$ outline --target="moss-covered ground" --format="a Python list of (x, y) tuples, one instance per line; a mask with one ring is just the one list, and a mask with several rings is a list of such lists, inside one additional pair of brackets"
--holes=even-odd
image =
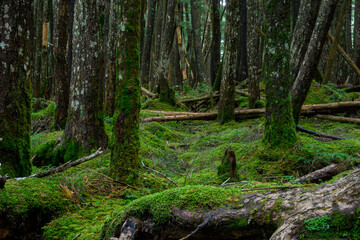
[[(154, 217), (155, 222), (161, 223), (167, 219), (171, 206), (176, 206), (193, 210), (210, 206), (214, 208), (223, 206), (231, 203), (234, 207), (239, 199), (231, 196), (241, 196), (241, 189), (291, 185), (296, 177), (308, 173), (332, 163), (340, 163), (349, 169), (360, 161), (360, 141), (353, 139), (360, 139), (360, 125), (341, 123), (310, 118), (302, 118), (299, 125), (315, 131), (344, 137), (354, 140), (330, 141), (298, 132), (299, 140), (293, 148), (284, 150), (266, 148), (261, 141), (264, 129), (264, 118), (232, 122), (222, 125), (214, 121), (189, 121), (160, 123), (154, 122), (141, 124), (140, 131), (140, 161), (147, 166), (165, 174), (180, 186), (179, 188), (165, 178), (142, 167), (140, 171), (140, 182), (136, 187), (114, 182), (109, 176), (110, 152), (66, 171), (43, 179), (31, 179), (7, 183), (5, 190), (0, 191), (0, 202), (1, 210), (19, 217), (24, 216), (29, 209), (43, 208), (54, 219), (43, 228), (43, 239), (72, 239), (81, 232), (80, 239), (98, 239), (108, 215), (120, 221), (128, 214), (139, 214), (148, 210)], [(46, 132), (32, 135), (32, 155), (37, 155), (38, 166), (33, 168), (33, 173), (52, 167), (48, 162), (45, 166), (41, 160), (54, 148), (62, 133), (63, 132)], [(241, 183), (233, 187), (223, 188), (216, 187), (227, 179), (217, 175), (218, 169), (226, 149), (235, 151), (239, 176)], [(349, 100), (353, 97), (340, 91), (325, 87), (312, 87), (307, 104)], [(186, 106), (171, 107), (156, 100), (144, 103), (141, 118), (158, 115), (148, 110), (186, 111)], [(204, 95), (206, 92), (194, 92), (186, 88), (177, 98), (181, 99)], [(43, 114), (33, 115), (34, 120), (40, 119), (53, 110), (51, 104), (42, 110)], [(111, 136), (112, 118), (105, 118), (105, 131)], [(241, 97), (240, 105), (248, 100)], [(335, 91), (333, 95), (328, 91)]]

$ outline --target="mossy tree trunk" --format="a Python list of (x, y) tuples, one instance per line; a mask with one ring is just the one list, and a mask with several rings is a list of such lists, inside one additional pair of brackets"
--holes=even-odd
[(227, 2), (226, 24), (225, 35), (225, 49), (224, 58), (223, 73), (221, 81), (220, 92), (220, 98), (218, 110), (218, 121), (222, 124), (229, 122), (235, 119), (235, 115), (234, 111), (235, 107), (235, 82), (237, 74), (236, 72), (238, 43), (238, 28), (236, 27), (240, 21), (240, 17), (239, 10), (240, 10), (238, 1), (234, 0), (231, 0)]
[(259, 43), (260, 39), (259, 35), (256, 30), (259, 25), (259, 18), (260, 12), (258, 11), (259, 7), (259, 1), (253, 1), (247, 0), (247, 19), (248, 17), (247, 24), (248, 28), (247, 29), (248, 33), (247, 37), (248, 41), (247, 46), (248, 73), (249, 79), (248, 83), (249, 89), (249, 108), (255, 108), (256, 102), (260, 99), (259, 82), (258, 76), (259, 56)]
[(122, 79), (118, 81), (116, 92), (116, 108), (114, 116), (114, 122), (112, 144), (111, 151), (110, 174), (115, 178), (131, 183), (136, 182), (138, 177), (139, 161), (138, 153), (140, 148), (139, 133), (139, 127), (140, 121), (139, 116), (141, 96), (140, 70), (140, 0), (123, 0), (123, 5), (127, 7), (122, 14), (121, 20), (123, 28), (120, 34), (120, 56), (122, 60), (120, 67)]
[(295, 124), (293, 119), (292, 112), (290, 92), (291, 88), (290, 67), (290, 52), (291, 30), (291, 20), (290, 15), (291, 7), (290, 0), (265, 0), (264, 4), (265, 16), (265, 27), (266, 31), (265, 50), (264, 77), (266, 88), (266, 111), (265, 130), (263, 140), (264, 143), (272, 147), (292, 147), (296, 141), (296, 135)]
[(210, 69), (211, 75), (211, 86), (213, 87), (214, 85), (217, 73), (220, 67), (221, 56), (220, 51), (221, 53), (221, 30), (220, 7), (220, 0), (212, 0), (212, 36), (211, 57), (211, 65)]
[[(313, 77), (320, 59), (321, 53), (326, 40), (326, 36), (329, 30), (335, 12), (336, 6), (339, 0), (326, 0), (321, 2), (317, 19), (305, 54), (302, 61), (299, 62), (299, 69), (295, 79), (294, 80), (291, 91), (293, 108), (293, 116), (296, 124), (298, 123), (300, 118), (301, 108), (306, 98), (308, 92), (310, 88)], [(293, 74), (295, 69), (296, 71), (296, 67), (292, 69)], [(303, 14), (310, 14), (307, 12), (303, 12)], [(300, 15), (298, 19), (302, 18)], [(294, 63), (293, 67), (297, 65)]]
[(69, 13), (68, 8), (69, 4), (69, 0), (54, 0), (54, 9), (55, 7), (54, 16), (54, 64), (56, 91), (55, 97), (56, 105), (56, 110), (54, 120), (54, 129), (62, 129), (65, 127), (67, 118), (69, 100), (70, 84), (70, 79), (66, 54), (67, 49), (68, 35), (68, 31)]
[(118, 24), (119, 26), (118, 16), (119, 0), (111, 0), (110, 4), (109, 25), (108, 35), (106, 40), (105, 71), (105, 90), (104, 95), (105, 93), (104, 114), (106, 116), (111, 116), (114, 114), (115, 106), (115, 99), (116, 77), (117, 73), (116, 64), (117, 51), (116, 51), (118, 35)]
[(103, 51), (100, 39), (100, 25), (98, 8), (96, 0), (91, 0), (87, 1), (75, 1), (73, 32), (73, 55), (72, 72), (70, 89), (72, 89), (70, 96), (68, 119), (62, 139), (62, 145), (60, 149), (61, 159), (68, 160), (74, 160), (78, 158), (80, 154), (83, 154), (95, 148), (107, 146), (108, 140), (104, 130), (104, 126), (102, 110), (102, 105), (103, 101), (102, 97), (103, 85), (103, 73), (102, 69), (103, 63)]
[[(354, 52), (354, 60), (357, 66), (359, 67), (360, 65), (360, 1), (355, 1), (354, 10), (354, 31), (353, 36), (354, 42), (353, 41), (354, 48), (353, 46)], [(355, 85), (359, 85), (360, 83), (360, 77), (357, 76), (356, 73), (354, 73), (352, 79), (352, 84)]]
[(11, 177), (27, 176), (31, 173), (30, 154), (31, 105), (31, 80), (30, 63), (31, 59), (33, 28), (33, 17), (31, 9), (31, 1), (25, 0), (3, 0), (0, 4), (0, 60), (1, 64), (0, 77), (0, 137), (0, 161), (1, 165), (0, 170), (0, 175), (8, 174)]

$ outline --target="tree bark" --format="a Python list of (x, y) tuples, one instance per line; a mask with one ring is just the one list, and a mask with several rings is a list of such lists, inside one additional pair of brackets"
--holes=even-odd
[(241, 18), (239, 12), (240, 10), (238, 1), (234, 0), (227, 1), (226, 29), (225, 30), (225, 43), (224, 62), (224, 66), (220, 89), (220, 99), (218, 109), (218, 121), (222, 124), (229, 122), (235, 119), (234, 108), (235, 110), (235, 101), (234, 97), (235, 93), (235, 81), (237, 74), (237, 62), (234, 60), (237, 58), (238, 42), (238, 32), (237, 23), (239, 23)]
[(31, 54), (34, 49), (32, 44), (33, 30), (33, 14), (31, 10), (31, 1), (25, 0), (3, 0), (0, 4), (0, 60), (1, 64), (0, 71), (0, 134), (1, 138), (0, 143), (0, 175), (8, 174), (9, 177), (16, 177), (29, 175), (31, 171), (30, 154), (31, 105)]
[(68, 39), (68, 31), (69, 13), (68, 8), (69, 4), (69, 0), (55, 0), (54, 3), (55, 12), (54, 17), (54, 61), (54, 70), (56, 89), (55, 99), (56, 105), (56, 110), (54, 120), (54, 129), (64, 129), (66, 123), (68, 111), (69, 98), (70, 86), (70, 78), (68, 68), (68, 64), (66, 56)]
[(328, 32), (332, 21), (337, 4), (339, 0), (326, 0), (321, 2), (319, 12), (313, 32), (303, 60), (303, 64), (300, 65), (299, 71), (293, 83), (291, 93), (292, 97), (293, 111), (293, 116), (296, 124), (300, 121), (300, 116), (301, 108), (306, 98), (308, 92), (315, 72), (320, 58), (321, 54), (326, 38)]
[(138, 178), (140, 141), (139, 138), (139, 113), (141, 105), (140, 59), (140, 0), (123, 0), (122, 2), (127, 9), (124, 9), (121, 20), (125, 27), (121, 32), (120, 37), (120, 56), (122, 60), (120, 67), (120, 71), (122, 76), (122, 80), (118, 82), (116, 90), (116, 96), (117, 102), (115, 111), (110, 166), (110, 173), (115, 179), (130, 183), (136, 183)]
[(220, 14), (220, 0), (212, 0), (212, 36), (211, 57), (211, 86), (213, 86), (215, 82), (216, 76), (220, 66), (221, 54), (220, 55), (221, 37), (221, 28), (220, 21), (221, 23)]
[(151, 49), (153, 36), (155, 19), (156, 6), (157, 0), (149, 0), (148, 2), (147, 0), (148, 17), (145, 34), (144, 39), (144, 44), (141, 59), (141, 81), (144, 86), (148, 86), (148, 85), (150, 81), (150, 73), (151, 53)]
[(196, 0), (191, 0), (191, 15), (192, 33), (195, 55), (195, 62), (197, 70), (198, 76), (198, 82), (208, 83), (208, 78), (204, 65), (204, 59), (202, 51), (201, 41), (200, 20), (200, 13), (198, 3)]
[(291, 88), (290, 67), (290, 40), (291, 32), (290, 11), (291, 7), (290, 0), (283, 1), (281, 0), (265, 0), (264, 5), (265, 9), (266, 27), (264, 77), (266, 88), (266, 105), (265, 128), (263, 142), (273, 147), (292, 147), (295, 143), (297, 138), (296, 136), (295, 125), (292, 113), (290, 92)]
[[(249, 0), (239, 0), (238, 4), (240, 19), (238, 26), (238, 46), (237, 53), (238, 51), (237, 60), (237, 71), (236, 82), (242, 83), (248, 76), (247, 50), (247, 1)], [(256, 0), (252, 0), (255, 1), (256, 3)]]
[(108, 141), (107, 135), (105, 134), (102, 110), (103, 106), (103, 97), (102, 92), (104, 88), (103, 83), (103, 48), (100, 38), (100, 24), (97, 0), (92, 0), (83, 2), (77, 1), (75, 3), (73, 34), (73, 58), (71, 82), (70, 87), (72, 90), (70, 97), (68, 119), (62, 139), (62, 145), (60, 149), (61, 154), (60, 158), (66, 161), (72, 159), (78, 158), (79, 154), (86, 153), (92, 149), (101, 147), (106, 148)]
[(259, 1), (255, 1), (247, 0), (247, 16), (248, 18), (247, 23), (248, 29), (247, 27), (248, 34), (247, 49), (248, 71), (249, 80), (248, 78), (249, 95), (250, 93), (249, 100), (249, 108), (255, 108), (255, 104), (260, 98), (259, 83), (258, 74), (258, 70), (259, 62), (258, 64), (259, 48), (259, 43), (260, 39), (259, 35), (256, 31), (259, 25), (258, 18), (260, 14), (258, 11), (259, 7)]
[[(238, 193), (228, 199), (242, 199), (238, 202), (230, 204), (226, 209), (219, 207), (212, 209), (199, 208), (196, 210), (189, 210), (173, 205), (170, 210), (170, 215), (165, 223), (158, 228), (154, 228), (154, 223), (150, 215), (141, 214), (136, 217), (129, 215), (127, 217), (112, 229), (119, 229), (118, 233), (114, 231), (103, 235), (119, 237), (126, 231), (127, 235), (131, 235), (135, 230), (142, 239), (178, 239), (182, 236), (192, 235), (192, 239), (256, 239), (285, 240), (297, 239), (304, 226), (304, 221), (310, 218), (319, 217), (326, 215), (331, 215), (337, 212), (344, 215), (355, 214), (360, 204), (360, 170), (357, 169), (349, 175), (331, 184), (323, 185), (319, 187), (308, 189), (297, 188), (288, 190), (280, 190), (249, 193)], [(187, 190), (178, 189), (177, 195)], [(136, 225), (136, 229), (127, 227)], [(142, 212), (149, 213), (148, 208)], [(233, 223), (242, 223), (241, 226)], [(169, 195), (169, 199), (174, 197)]]
[[(354, 33), (353, 37), (354, 43), (354, 59), (355, 63), (359, 68), (360, 66), (360, 1), (355, 1), (354, 14)], [(360, 77), (358, 76), (352, 78), (352, 84), (355, 85), (359, 85), (360, 83)]]

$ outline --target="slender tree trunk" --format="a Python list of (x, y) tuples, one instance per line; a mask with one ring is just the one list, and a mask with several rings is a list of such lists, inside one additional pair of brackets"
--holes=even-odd
[[(353, 37), (354, 41), (354, 56), (353, 56), (355, 63), (359, 68), (360, 66), (360, 1), (355, 1), (354, 16), (354, 33)], [(352, 79), (352, 82), (350, 82), (354, 85), (359, 85), (360, 83), (360, 77), (359, 77), (354, 74), (355, 75)]]
[(204, 58), (202, 52), (201, 40), (200, 23), (200, 13), (198, 4), (196, 0), (191, 0), (191, 17), (192, 31), (193, 39), (195, 54), (195, 62), (198, 74), (199, 80), (198, 78), (198, 82), (202, 82), (207, 83), (208, 81), (207, 73), (206, 73), (204, 65)]
[(249, 78), (248, 82), (249, 88), (249, 108), (255, 108), (256, 102), (260, 99), (259, 82), (257, 77), (259, 62), (258, 64), (259, 48), (259, 42), (260, 38), (258, 32), (257, 34), (256, 28), (259, 27), (259, 23), (258, 19), (259, 15), (258, 9), (259, 1), (255, 1), (247, 0), (247, 19), (248, 17), (247, 24), (248, 28), (247, 29), (248, 33), (247, 38), (247, 50), (248, 70), (248, 74)]
[(235, 93), (236, 66), (237, 62), (235, 60), (237, 56), (238, 44), (238, 30), (236, 23), (240, 21), (239, 6), (237, 0), (228, 0), (227, 3), (226, 23), (225, 36), (225, 42), (224, 65), (223, 73), (221, 81), (220, 94), (220, 98), (218, 110), (218, 121), (222, 124), (229, 122), (235, 119), (235, 115), (234, 111), (235, 107), (235, 101), (234, 97)]
[(292, 147), (295, 143), (297, 138), (294, 120), (292, 114), (290, 91), (291, 89), (290, 65), (291, 20), (290, 15), (291, 7), (290, 0), (264, 0), (266, 24), (265, 62), (264, 77), (266, 88), (266, 111), (265, 130), (263, 139), (264, 143), (272, 147)]
[(3, 0), (0, 4), (0, 60), (1, 64), (0, 77), (0, 161), (1, 165), (0, 170), (0, 175), (8, 174), (9, 178), (29, 175), (31, 171), (30, 154), (31, 105), (31, 55), (33, 48), (32, 42), (33, 32), (33, 14), (30, 0)]
[(341, 35), (341, 31), (343, 27), (346, 17), (347, 10), (351, 2), (351, 0), (345, 0), (343, 4), (342, 11), (341, 9), (340, 17), (337, 23), (335, 37), (334, 35), (335, 40), (330, 50), (330, 56), (329, 56), (327, 65), (325, 71), (324, 77), (324, 81), (323, 83), (325, 84), (330, 81), (330, 76), (334, 63), (335, 58), (337, 53), (337, 50), (336, 49), (340, 39)]
[(55, 12), (54, 19), (55, 24), (54, 25), (54, 64), (55, 75), (56, 89), (55, 102), (56, 100), (56, 110), (54, 120), (54, 129), (62, 129), (65, 127), (67, 118), (69, 100), (70, 82), (70, 78), (68, 70), (68, 65), (66, 55), (67, 46), (68, 38), (68, 23), (69, 13), (68, 8), (69, 4), (69, 0), (55, 0), (54, 3)]
[(139, 133), (139, 116), (141, 100), (140, 66), (140, 0), (123, 0), (122, 2), (126, 8), (123, 12), (121, 22), (126, 26), (124, 31), (121, 32), (120, 41), (120, 56), (123, 60), (120, 67), (123, 78), (118, 83), (116, 93), (117, 102), (114, 117), (113, 135), (110, 166), (110, 172), (113, 177), (130, 183), (136, 182), (138, 177), (139, 161), (139, 157), (138, 153), (140, 148)]
[[(298, 0), (292, 0), (293, 17), (293, 30), (295, 27), (298, 19), (300, 8), (301, 3), (305, 1), (303, 0), (304, 1)], [(320, 2), (319, 0), (318, 2)]]
[(299, 12), (299, 16), (294, 30), (291, 47), (291, 74), (292, 82), (294, 82), (297, 76), (302, 63), (303, 63), (304, 58), (309, 45), (309, 42), (312, 36), (319, 10), (321, 1), (303, 0), (300, 7)]
[(105, 90), (104, 95), (105, 93), (104, 114), (106, 116), (111, 116), (114, 114), (115, 106), (115, 99), (116, 77), (116, 60), (117, 56), (116, 52), (118, 35), (118, 27), (119, 23), (117, 15), (118, 15), (119, 0), (111, 0), (110, 4), (109, 21), (109, 29), (106, 43), (105, 70)]
[(43, 10), (44, 0), (35, 0), (33, 4), (34, 4), (34, 26), (35, 30), (34, 41), (34, 50), (33, 48), (34, 53), (33, 55), (34, 59), (32, 83), (32, 96), (36, 98), (42, 97), (41, 96), (41, 91), (43, 79), (42, 72), (42, 44), (43, 22)]
[(157, 0), (149, 0), (148, 2), (147, 0), (148, 17), (145, 34), (144, 39), (144, 43), (141, 58), (141, 79), (142, 83), (144, 86), (148, 86), (150, 79), (150, 70), (151, 54), (151, 50), (153, 35), (154, 30), (155, 14)]
[(73, 62), (70, 88), (72, 89), (70, 96), (68, 119), (62, 140), (62, 145), (58, 153), (60, 158), (66, 161), (77, 159), (80, 155), (88, 152), (95, 148), (107, 146), (108, 140), (104, 130), (104, 126), (102, 110), (103, 104), (102, 94), (103, 88), (103, 46), (101, 45), (100, 34), (99, 8), (96, 0), (90, 0), (88, 1), (76, 1), (75, 4), (73, 34)]
[(145, 22), (146, 17), (146, 13), (147, 9), (146, 9), (148, 1), (152, 1), (156, 2), (156, 0), (145, 0), (141, 0), (141, 15), (140, 13), (141, 19), (141, 25), (140, 32), (141, 30), (140, 37), (140, 57), (141, 57), (143, 53), (144, 41), (145, 37), (145, 33), (146, 29), (145, 30), (146, 20)]
[(292, 86), (292, 93), (293, 114), (296, 125), (299, 121), (300, 117), (301, 108), (306, 98), (308, 92), (315, 72), (319, 61), (324, 44), (326, 40), (326, 36), (329, 30), (334, 14), (337, 4), (339, 0), (324, 0), (321, 4), (315, 26), (305, 55), (295, 80)]
[(240, 21), (238, 25), (239, 33), (238, 47), (237, 66), (237, 82), (241, 82), (248, 78), (248, 74), (247, 53), (247, 10), (246, 6), (247, 4), (247, 0), (242, 0), (238, 2), (239, 13), (241, 17), (240, 16)]
[(220, 10), (220, 0), (212, 0), (212, 37), (211, 58), (211, 86), (214, 86), (215, 81), (218, 70), (220, 66), (221, 55), (220, 54), (221, 39)]

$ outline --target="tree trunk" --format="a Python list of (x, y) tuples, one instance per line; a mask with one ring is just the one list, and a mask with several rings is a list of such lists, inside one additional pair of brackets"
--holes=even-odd
[(0, 134), (1, 138), (0, 145), (0, 175), (8, 174), (9, 177), (16, 177), (29, 175), (31, 171), (30, 154), (31, 105), (31, 66), (30, 61), (33, 48), (32, 42), (33, 32), (33, 13), (31, 10), (31, 1), (25, 0), (3, 0), (0, 4), (0, 60), (1, 64), (0, 77)]
[(66, 124), (68, 109), (69, 100), (70, 84), (70, 78), (68, 70), (68, 65), (66, 55), (67, 46), (68, 38), (68, 23), (69, 13), (68, 8), (69, 4), (69, 0), (55, 0), (54, 3), (55, 12), (54, 17), (54, 59), (54, 63), (56, 91), (55, 98), (56, 106), (56, 110), (54, 120), (54, 129), (64, 129)]
[(238, 28), (236, 23), (240, 23), (239, 4), (237, 0), (231, 0), (227, 2), (226, 28), (225, 31), (225, 45), (224, 62), (224, 66), (220, 89), (220, 98), (218, 110), (218, 121), (222, 124), (229, 122), (235, 119), (234, 111), (235, 107), (235, 101), (234, 97), (235, 93), (235, 82), (237, 74), (236, 70), (237, 68), (237, 64), (236, 60), (238, 47)]
[[(247, 0), (240, 0), (242, 1), (238, 1), (238, 4), (240, 19), (238, 26), (238, 46), (237, 53), (238, 51), (237, 60), (237, 71), (236, 82), (243, 82), (248, 76), (247, 50)], [(256, 0), (252, 0), (255, 1), (256, 3)]]
[(122, 76), (122, 80), (118, 82), (116, 90), (116, 96), (117, 102), (114, 117), (114, 123), (110, 167), (110, 173), (115, 179), (125, 181), (129, 183), (137, 182), (139, 165), (139, 157), (138, 153), (140, 148), (139, 131), (139, 113), (141, 105), (140, 61), (140, 0), (123, 0), (122, 2), (126, 8), (123, 12), (121, 22), (126, 26), (120, 37), (120, 56), (122, 60), (120, 67), (120, 71)]
[(104, 126), (102, 110), (103, 104), (102, 94), (103, 88), (103, 49), (100, 38), (100, 25), (98, 8), (96, 0), (91, 0), (83, 2), (77, 1), (75, 3), (73, 34), (73, 61), (71, 81), (70, 87), (72, 91), (70, 95), (70, 104), (69, 108), (68, 119), (62, 139), (62, 144), (59, 158), (66, 161), (76, 159), (82, 154), (90, 152), (93, 148), (106, 147), (108, 140), (104, 130)]
[(141, 57), (141, 81), (143, 85), (147, 87), (149, 83), (150, 79), (150, 71), (151, 53), (151, 49), (153, 36), (155, 19), (155, 11), (157, 0), (149, 0), (148, 2), (147, 0), (148, 17), (145, 34), (144, 38), (144, 42), (143, 49)]
[[(360, 66), (360, 1), (355, 1), (354, 16), (354, 33), (353, 37), (354, 41), (354, 56), (353, 56), (355, 63), (359, 68)], [(360, 83), (360, 77), (357, 76), (352, 78), (352, 82), (350, 82), (354, 85), (359, 85)]]
[(259, 43), (260, 37), (256, 30), (259, 25), (258, 18), (260, 14), (258, 10), (259, 1), (255, 1), (247, 0), (247, 27), (248, 34), (247, 49), (248, 71), (249, 81), (248, 79), (249, 95), (250, 93), (249, 100), (249, 108), (255, 108), (255, 104), (260, 98), (259, 84), (258, 75), (258, 70), (259, 62), (258, 64), (259, 48)]
[(310, 40), (304, 57), (295, 80), (292, 86), (292, 92), (291, 90), (293, 109), (293, 114), (296, 125), (299, 121), (300, 117), (301, 108), (306, 98), (308, 92), (315, 72), (320, 58), (321, 54), (326, 38), (328, 32), (332, 21), (337, 4), (339, 0), (326, 0), (321, 2), (321, 4), (315, 26)]
[(198, 2), (195, 0), (191, 0), (191, 16), (192, 32), (195, 54), (195, 62), (197, 70), (198, 76), (198, 82), (208, 83), (208, 79), (207, 74), (205, 70), (204, 63), (204, 58), (202, 52), (201, 40), (200, 21), (200, 14)]
[(115, 94), (116, 82), (117, 52), (116, 47), (117, 49), (118, 27), (119, 23), (117, 15), (119, 14), (118, 9), (120, 4), (118, 0), (111, 0), (110, 4), (109, 23), (109, 28), (106, 45), (105, 68), (105, 90), (104, 95), (105, 93), (104, 114), (106, 116), (111, 116), (114, 114), (115, 106)]
[(266, 112), (265, 129), (263, 141), (272, 147), (292, 147), (296, 141), (296, 133), (294, 120), (292, 114), (290, 91), (291, 89), (290, 66), (290, 48), (291, 24), (290, 11), (291, 7), (290, 0), (283, 1), (281, 0), (266, 0), (264, 3), (265, 8), (266, 28), (265, 59), (264, 76), (266, 87)]
[(297, 0), (292, 0), (292, 4), (293, 16), (293, 28), (295, 28), (298, 18), (299, 14), (300, 8), (301, 3), (305, 1)]
[(340, 43), (341, 31), (343, 27), (346, 17), (347, 10), (351, 2), (351, 0), (348, 0), (344, 1), (342, 9), (337, 24), (336, 28), (335, 37), (334, 35), (335, 40), (332, 46), (331, 45), (330, 53), (326, 67), (324, 77), (323, 84), (329, 83), (330, 79), (330, 75), (333, 68), (334, 62), (336, 56), (337, 50), (337, 45)]
[(220, 0), (212, 0), (212, 37), (211, 58), (211, 86), (213, 87), (215, 82), (216, 76), (220, 66), (221, 54), (220, 55), (221, 37), (221, 28), (220, 9), (219, 11), (220, 5)]
[[(110, 227), (106, 225), (100, 239), (107, 239), (111, 236), (118, 237), (126, 232), (129, 236), (136, 231), (137, 237), (130, 239), (164, 239), (171, 240), (192, 235), (191, 239), (254, 239), (287, 240), (298, 239), (304, 224), (305, 220), (326, 215), (339, 214), (340, 216), (356, 214), (360, 203), (360, 170), (357, 169), (347, 176), (333, 183), (310, 189), (297, 188), (286, 190), (286, 186), (283, 190), (259, 189), (256, 193), (236, 192), (231, 194), (221, 188), (203, 190), (199, 189), (177, 189), (176, 193), (172, 190), (162, 193), (163, 199), (174, 202), (169, 207), (164, 209), (156, 204), (151, 204), (154, 200), (148, 197), (142, 207), (143, 214), (131, 214), (131, 209), (123, 211), (129, 214), (117, 216), (109, 220), (116, 225)], [(230, 196), (226, 199), (234, 199), (234, 202), (224, 203), (227, 207), (209, 206), (211, 204), (195, 203), (205, 207), (199, 207), (195, 210), (189, 210), (181, 206), (181, 204), (176, 204), (183, 195), (194, 194), (201, 196), (207, 190), (208, 197), (202, 201), (209, 201), (221, 192)], [(157, 224), (148, 212), (155, 211), (169, 211), (168, 219), (161, 219), (163, 224)], [(132, 207), (136, 207), (135, 203)]]

